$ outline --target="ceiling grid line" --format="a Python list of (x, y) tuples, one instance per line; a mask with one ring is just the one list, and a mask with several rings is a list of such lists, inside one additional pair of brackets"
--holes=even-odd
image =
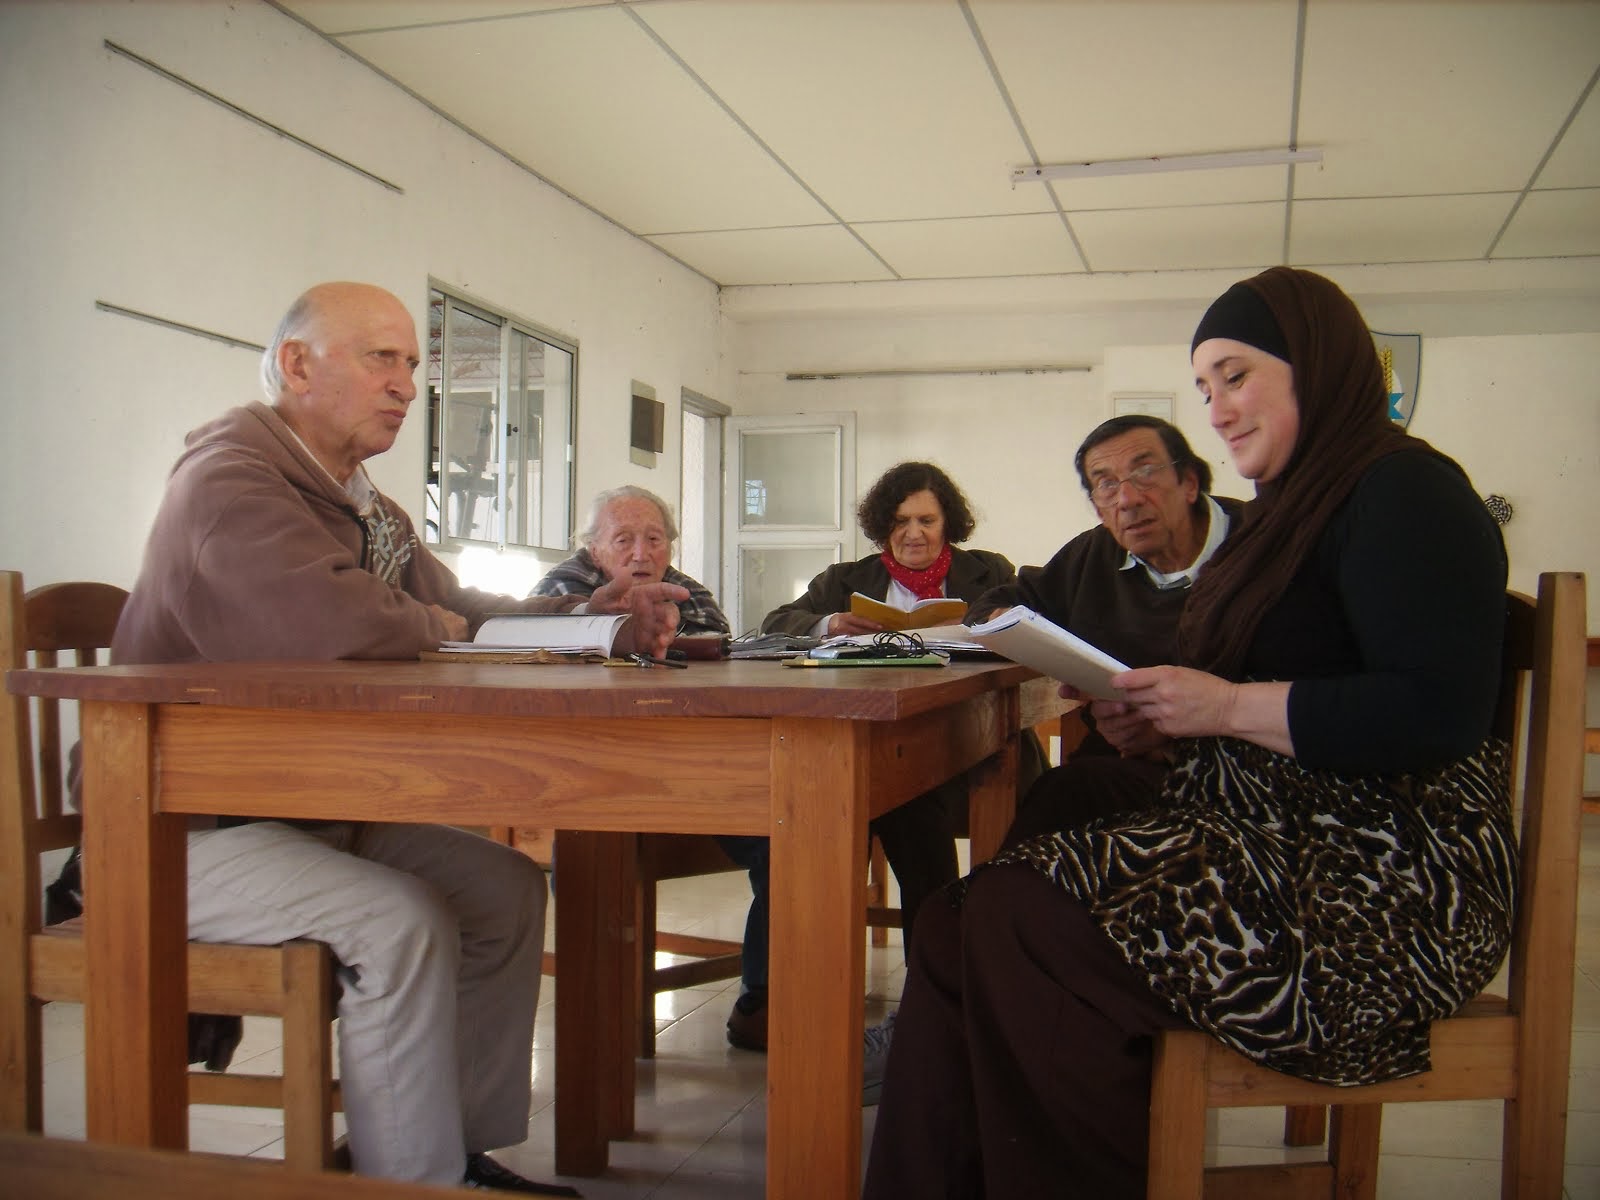
[(622, 8), (641, 29), (754, 143), (843, 229), (847, 232), (897, 281), (904, 277), (876, 249), (790, 166), (666, 41), (645, 19), (638, 15), (629, 0), (614, 0), (618, 7)]
[(303, 12), (289, 5), (287, 0), (263, 0), (337, 50), (341, 54), (356, 62), (462, 133), (518, 169), (604, 222), (637, 239), (671, 261), (714, 284), (721, 283), (695, 265), (642, 237), (588, 200), (563, 187), (509, 150), (490, 139), (459, 117), (446, 110), (419, 89), (347, 45), (338, 35), (320, 28)]
[(103, 39), (103, 47), (110, 52), (146, 69), (156, 75), (221, 108), (225, 111), (327, 161), (339, 166), (393, 193), (405, 195), (403, 187), (242, 107), (163, 66), (109, 39)]
[(1532, 171), (1527, 181), (1513, 202), (1504, 220), (1495, 234), (1484, 254), (1484, 259), (1490, 259), (1541, 174), (1594, 91), (1600, 78), (1600, 67), (1597, 67), (1573, 105), (1566, 118), (1551, 140), (1550, 144)]
[[(1299, 150), (1298, 136), (1303, 77), (1307, 12), (1308, 0), (1298, 0), (1295, 40), (1295, 51), (1287, 147), (1291, 150)], [(1288, 264), (1292, 261), (1290, 253), (1296, 192), (1296, 164), (1290, 162), (1286, 169), (1286, 189), (1281, 264)]]
[[(1031, 166), (1043, 165), (1009, 89), (984, 37), (968, 0), (957, 0), (975, 43), (1020, 138)], [(1064, 230), (1086, 273), (1093, 274), (1094, 270), (1065, 209), (1054, 184), (1047, 184), (1047, 189)]]

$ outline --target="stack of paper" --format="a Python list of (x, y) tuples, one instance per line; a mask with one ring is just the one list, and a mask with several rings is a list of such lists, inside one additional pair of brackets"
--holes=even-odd
[(784, 659), (803, 655), (812, 648), (820, 644), (820, 639), (810, 636), (774, 633), (743, 636), (729, 643), (728, 657), (735, 659)]
[(1008, 658), (1075, 687), (1092, 697), (1117, 700), (1121, 696), (1108, 683), (1109, 676), (1130, 669), (1120, 661), (1025, 606), (1017, 606), (1003, 612), (986, 622), (971, 627), (968, 632), (975, 641)]

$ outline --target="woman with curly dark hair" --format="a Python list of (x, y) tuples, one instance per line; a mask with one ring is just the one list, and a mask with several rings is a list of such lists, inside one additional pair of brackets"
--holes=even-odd
[[(855, 591), (907, 611), (921, 600), (948, 595), (971, 603), (991, 588), (1016, 581), (1014, 565), (999, 553), (955, 547), (972, 535), (976, 520), (965, 495), (943, 470), (927, 462), (904, 462), (890, 468), (867, 492), (857, 508), (859, 526), (879, 551), (856, 562), (835, 564), (813, 579), (803, 596), (765, 616), (761, 631), (823, 636), (877, 632), (881, 624), (850, 613), (850, 598)], [(953, 815), (966, 800), (966, 780), (960, 777), (873, 820), (869, 831), (880, 840), (900, 887), (904, 945), (910, 947), (917, 910), (928, 895), (958, 877)], [(767, 838), (731, 837), (720, 839), (731, 857), (750, 872), (753, 897), (743, 945), (743, 990), (728, 1021), (728, 1039), (737, 1047), (766, 1049), (767, 914)], [(864, 1099), (875, 1102), (893, 1019), (866, 1034)], [(1042, 755), (1031, 735), (1027, 736), (1019, 769), (1019, 794), (1042, 770)]]
[(761, 631), (830, 636), (876, 632), (883, 628), (879, 623), (850, 613), (850, 596), (857, 591), (900, 608), (909, 609), (919, 600), (945, 595), (975, 601), (986, 589), (1014, 581), (1016, 569), (1004, 556), (990, 551), (958, 549), (956, 545), (971, 536), (976, 522), (966, 496), (942, 469), (927, 462), (904, 462), (892, 467), (869, 489), (856, 508), (861, 530), (879, 551), (856, 562), (835, 564), (813, 579), (802, 597), (767, 614)]

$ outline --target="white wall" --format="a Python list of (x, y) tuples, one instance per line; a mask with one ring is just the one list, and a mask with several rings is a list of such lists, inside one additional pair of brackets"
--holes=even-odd
[[(863, 491), (887, 465), (915, 455), (935, 458), (952, 473), (984, 516), (971, 545), (1003, 551), (1017, 563), (1039, 562), (1096, 519), (1072, 473), (1071, 458), (1083, 436), (1111, 413), (1111, 394), (1121, 391), (1172, 392), (1176, 419), (1197, 451), (1214, 464), (1217, 491), (1247, 498), (1252, 492), (1233, 470), (1210, 428), (1192, 383), (1187, 340), (1172, 342), (1173, 313), (1165, 307), (1143, 311), (1042, 314), (950, 313), (780, 317), (771, 313), (735, 324), (732, 341), (739, 411), (767, 413), (855, 410), (858, 414), (858, 482)], [(1427, 324), (1492, 329), (1497, 305), (1511, 327), (1523, 323), (1520, 306), (1485, 298), (1450, 322), (1439, 322), (1430, 309), (1389, 302), (1368, 315), (1380, 329), (1424, 332), (1421, 386), (1411, 431), (1460, 460), (1482, 494), (1497, 492), (1511, 500), (1516, 514), (1505, 530), (1515, 587), (1532, 591), (1539, 570), (1566, 569), (1588, 572), (1590, 629), (1600, 633), (1600, 332), (1434, 337)], [(904, 376), (866, 381), (785, 382), (785, 371), (1055, 363), (1092, 362), (1094, 371), (1079, 375)], [(1204, 306), (1197, 303), (1183, 320), (1191, 328)]]
[[(768, 377), (741, 380), (737, 403), (741, 415), (844, 411), (856, 412), (857, 490), (862, 493), (892, 464), (911, 459), (931, 460), (946, 469), (966, 493), (977, 517), (977, 528), (967, 546), (1001, 551), (1016, 563), (1044, 561), (1061, 543), (1058, 530), (1081, 528), (1093, 520), (1093, 510), (1072, 479), (1070, 465), (1075, 433), (1093, 404), (1091, 374), (1066, 374), (929, 377), (797, 382)], [(856, 553), (865, 555), (872, 548), (862, 540)]]
[[(716, 287), (539, 182), (290, 18), (263, 3), (0, 4), (0, 279), (0, 349), (6, 369), (0, 412), (0, 565), (21, 568), (30, 582), (89, 577), (130, 585), (167, 472), (188, 430), (226, 407), (259, 397), (256, 354), (94, 309), (98, 299), (262, 344), (293, 297), (317, 280), (344, 278), (375, 282), (401, 295), (423, 327), (430, 275), (579, 343), (578, 505), (596, 490), (631, 481), (676, 500), (679, 474), (674, 446), (653, 471), (628, 464), (629, 381), (648, 380), (668, 406), (667, 428), (676, 430), (680, 387), (721, 398), (721, 324)], [(106, 38), (405, 189), (399, 196), (106, 50)], [(393, 451), (369, 464), (376, 482), (418, 517), (422, 509), (425, 411), (418, 405)], [(512, 578), (532, 582), (543, 569), (526, 561)]]

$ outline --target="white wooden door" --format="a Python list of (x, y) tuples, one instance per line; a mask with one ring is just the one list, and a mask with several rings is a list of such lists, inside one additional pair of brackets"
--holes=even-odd
[(724, 547), (722, 599), (736, 634), (755, 630), (768, 611), (801, 595), (814, 576), (833, 563), (857, 556), (855, 457), (855, 413), (729, 418), (724, 501)]

